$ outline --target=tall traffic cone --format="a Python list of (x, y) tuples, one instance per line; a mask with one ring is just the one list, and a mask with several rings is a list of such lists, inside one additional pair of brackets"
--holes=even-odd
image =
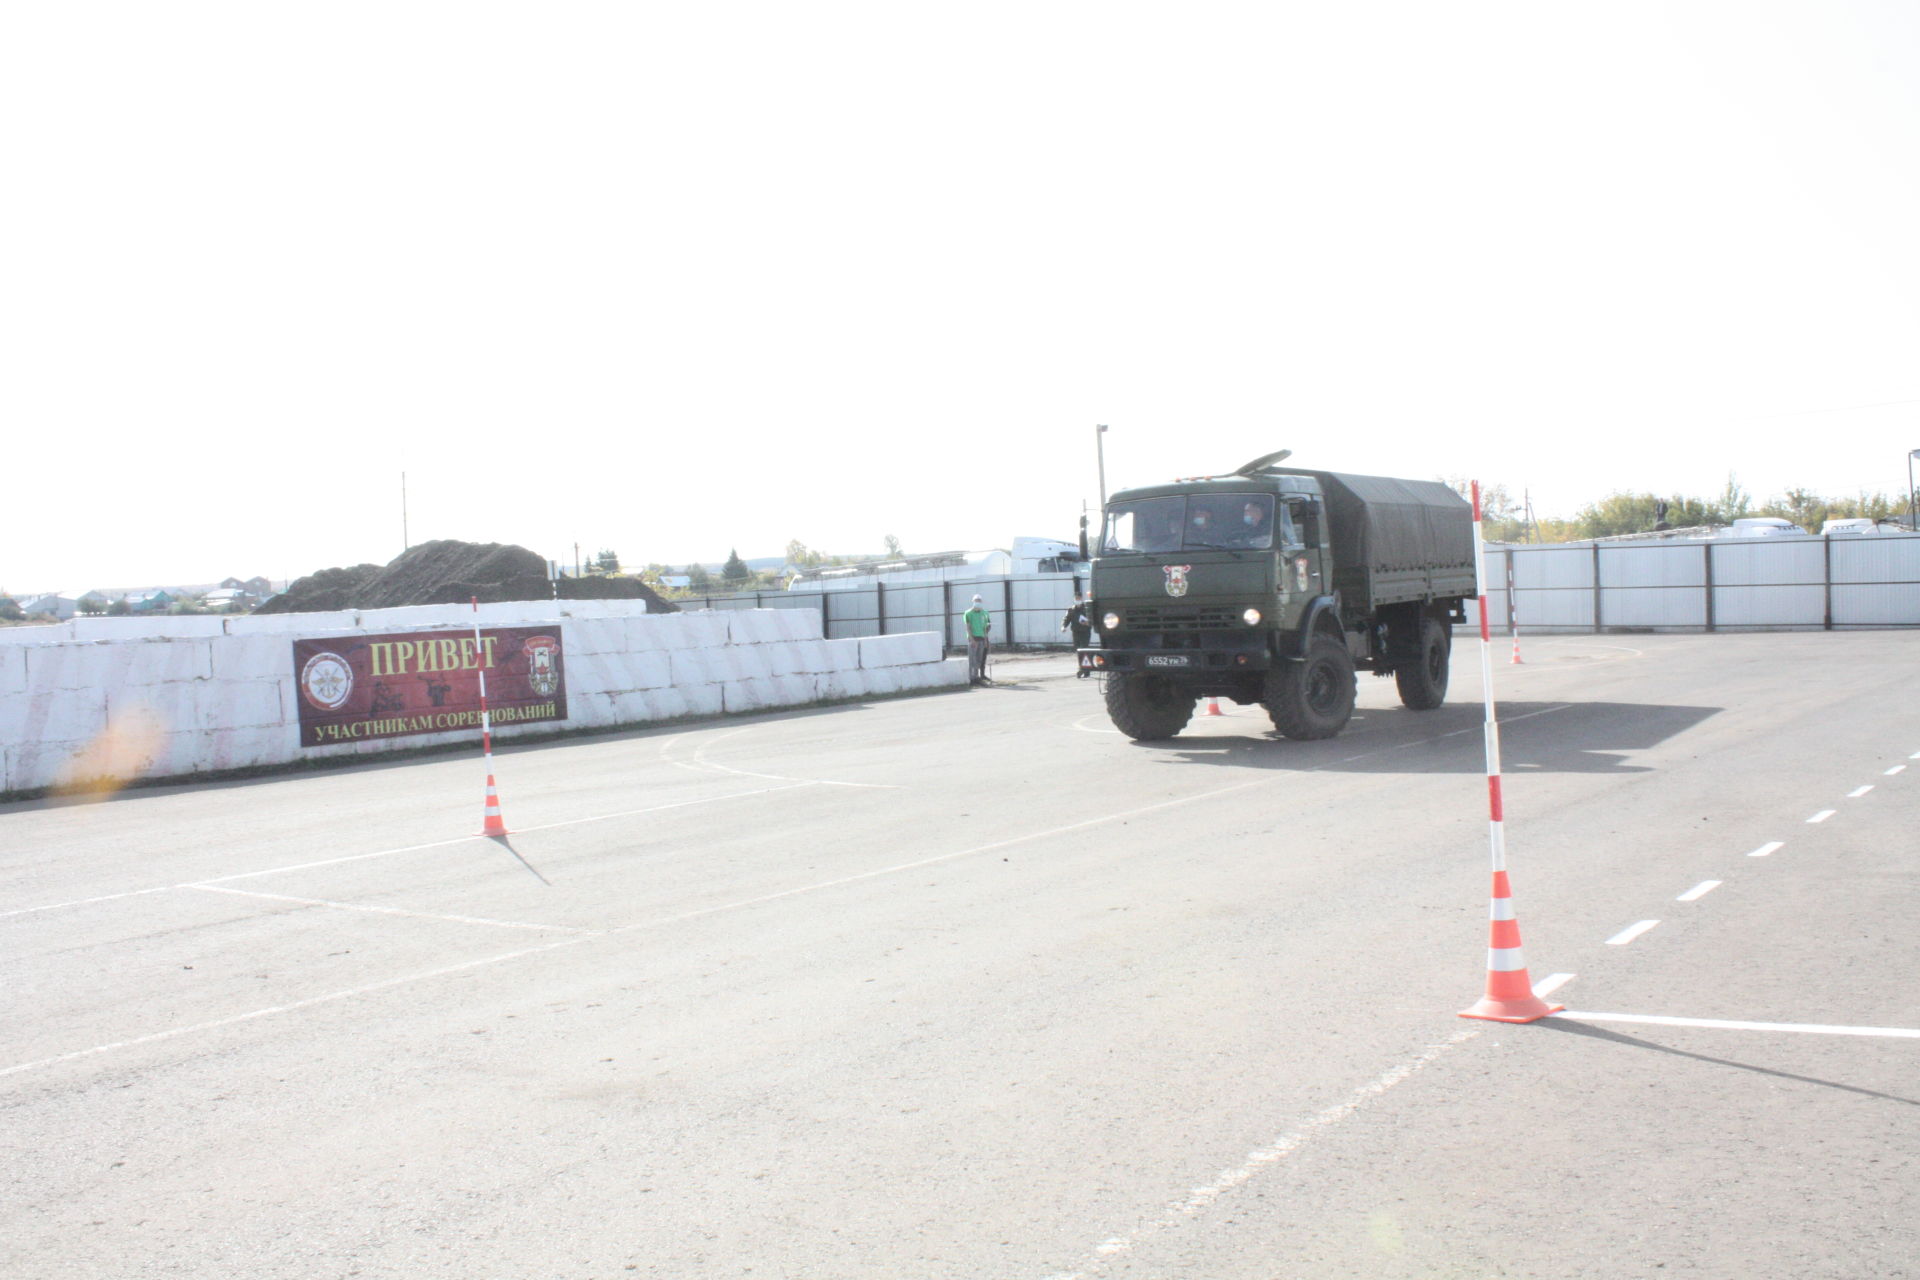
[(1224, 714), (1221, 710), (1218, 703), (1217, 698), (1209, 699), (1209, 705), (1207, 710), (1204, 714), (1208, 716), (1221, 716)]
[(1513, 1023), (1529, 1023), (1564, 1009), (1564, 1005), (1551, 1005), (1534, 994), (1522, 952), (1519, 929), (1513, 911), (1507, 871), (1493, 872), (1486, 993), (1480, 1001), (1459, 1016)]
[(483, 836), (506, 836), (508, 832), (503, 820), (494, 777), (490, 772), (487, 776), (485, 794)]

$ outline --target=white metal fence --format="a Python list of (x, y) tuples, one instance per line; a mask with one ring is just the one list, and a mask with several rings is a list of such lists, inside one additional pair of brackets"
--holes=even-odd
[(682, 609), (806, 608), (820, 613), (824, 635), (830, 639), (928, 631), (941, 632), (949, 649), (964, 649), (966, 638), (962, 617), (977, 593), (992, 615), (994, 644), (1027, 647), (1069, 647), (1071, 638), (1059, 628), (1077, 590), (1086, 588), (1089, 577), (1083, 573), (993, 577), (964, 580), (878, 584), (825, 591), (768, 591), (698, 597), (676, 601)]
[(1823, 537), (1654, 543), (1597, 543), (1489, 548), (1486, 569), (1489, 614), (1496, 627), (1512, 621), (1525, 631), (1675, 630), (1716, 631), (1920, 627), (1920, 534), (1865, 537)]
[[(1584, 543), (1489, 548), (1486, 565), (1489, 612), (1496, 628), (1511, 621), (1523, 629), (1539, 632), (1632, 630), (1715, 631), (1920, 627), (1920, 534), (1652, 543)], [(1071, 642), (1059, 626), (1076, 590), (1088, 585), (1086, 574), (1054, 574), (921, 583), (880, 584), (822, 592), (765, 591), (679, 600), (682, 609), (802, 608), (819, 611), (828, 639), (938, 630), (952, 649), (964, 648), (963, 614), (977, 593), (994, 616), (994, 642), (1022, 647), (1065, 647)]]

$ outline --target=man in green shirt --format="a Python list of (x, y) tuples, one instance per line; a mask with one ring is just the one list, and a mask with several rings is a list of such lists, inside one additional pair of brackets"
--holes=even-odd
[(964, 615), (968, 638), (969, 680), (971, 685), (982, 685), (989, 682), (986, 676), (986, 662), (991, 625), (991, 616), (985, 607), (981, 596), (977, 594), (972, 597), (972, 605)]

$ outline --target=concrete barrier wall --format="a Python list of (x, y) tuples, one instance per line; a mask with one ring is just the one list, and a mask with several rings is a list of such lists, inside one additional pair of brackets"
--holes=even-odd
[(640, 601), (538, 601), (466, 606), (451, 605), (252, 617), (84, 618), (50, 627), (0, 629), (0, 794), (117, 780), (169, 778), (346, 755), (373, 754), (479, 738), (474, 730), (301, 747), (293, 640), (484, 626), (560, 626), (568, 717), (563, 721), (496, 726), (499, 740), (569, 728), (601, 728), (856, 699), (967, 684), (964, 661), (945, 659), (937, 633), (824, 640), (816, 611), (756, 610), (648, 615)]

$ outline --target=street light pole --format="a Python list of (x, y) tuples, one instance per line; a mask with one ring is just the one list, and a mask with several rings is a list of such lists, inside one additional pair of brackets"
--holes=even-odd
[(1104, 461), (1103, 438), (1108, 429), (1107, 425), (1099, 423), (1096, 427), (1096, 448), (1099, 471), (1099, 489), (1100, 507), (1103, 513), (1106, 501), (1106, 485), (1104, 473)]
[(1920, 455), (1920, 449), (1910, 450), (1907, 462), (1909, 474), (1909, 495), (1910, 501), (1909, 524), (1911, 531), (1920, 532), (1920, 523), (1916, 523), (1916, 512), (1915, 489), (1913, 460)]

